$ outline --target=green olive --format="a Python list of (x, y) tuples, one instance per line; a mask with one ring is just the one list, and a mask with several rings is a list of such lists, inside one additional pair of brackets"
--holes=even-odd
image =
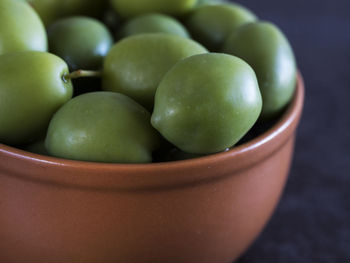
[(45, 29), (40, 19), (34, 10), (25, 2), (10, 0), (0, 0), (0, 55), (11, 52), (32, 50), (39, 51), (47, 51), (47, 37)]
[(208, 5), (219, 4), (224, 2), (227, 0), (197, 0), (197, 6), (204, 5)]
[(165, 34), (142, 34), (129, 37), (122, 40), (113, 46), (105, 59), (102, 86), (102, 90), (119, 92), (131, 97), (149, 110), (153, 109), (154, 100), (154, 96), (157, 87), (162, 78), (169, 69), (178, 61), (189, 56), (208, 52), (204, 47), (192, 40), (182, 37)]
[(107, 5), (108, 0), (46, 0), (25, 0), (30, 3), (37, 12), (46, 26), (49, 26), (51, 23), (60, 18), (77, 15), (83, 15), (97, 17), (97, 18), (101, 17)]
[(76, 17), (72, 17), (60, 19), (51, 25), (48, 30), (49, 44), (50, 52), (51, 52), (59, 56), (65, 60), (71, 70), (83, 69), (96, 70), (102, 68), (103, 60), (113, 43), (113, 39), (110, 33), (104, 24), (93, 18), (80, 16)]
[(152, 158), (152, 151), (156, 149), (159, 144), (160, 137), (156, 130), (150, 125), (150, 113), (134, 101), (126, 96), (122, 94), (111, 92), (92, 92), (75, 97), (62, 107), (58, 111), (51, 120), (45, 142), (48, 152), (53, 156), (70, 159), (86, 161), (128, 163), (142, 163), (151, 162)]
[(57, 56), (44, 52), (30, 51), (9, 53), (0, 56), (0, 142), (8, 144), (24, 144), (41, 137), (45, 132), (52, 116), (59, 107), (71, 98), (72, 94), (72, 86), (71, 81), (62, 79), (64, 75), (68, 74), (68, 68), (65, 62)]
[(296, 64), (294, 55), (291, 47), (288, 41), (282, 32), (273, 24), (266, 22), (258, 22), (243, 26), (231, 35), (225, 43), (224, 52), (235, 55), (241, 58), (251, 65), (256, 72), (263, 100), (262, 118), (267, 119), (277, 116), (285, 107), (291, 99), (294, 93), (296, 82)]
[(42, 21), (46, 26), (59, 17), (59, 1), (57, 0), (26, 0), (34, 9), (40, 17)]
[(147, 14), (140, 16), (134, 18), (127, 22), (122, 28), (120, 32), (120, 37), (125, 37), (137, 34), (148, 33), (165, 33), (184, 37), (189, 38), (190, 36), (186, 28), (179, 22), (175, 19), (167, 15), (159, 14)]
[(197, 55), (181, 60), (164, 76), (156, 92), (154, 110), (151, 121), (153, 126), (170, 142), (183, 151), (196, 154), (208, 154), (223, 151), (237, 143), (249, 130), (253, 126), (261, 113), (262, 101), (255, 73), (251, 67), (241, 59), (230, 55), (214, 53)]
[(224, 42), (231, 32), (235, 30), (242, 25), (256, 20), (256, 16), (245, 8), (237, 4), (229, 3), (224, 4), (210, 5), (204, 5), (196, 7), (187, 19), (187, 26), (192, 36), (198, 41), (212, 51), (220, 51)]
[(181, 15), (187, 12), (192, 9), (195, 5), (197, 0), (110, 0), (111, 4), (119, 15), (122, 17), (132, 17), (148, 13), (164, 13), (172, 15)]

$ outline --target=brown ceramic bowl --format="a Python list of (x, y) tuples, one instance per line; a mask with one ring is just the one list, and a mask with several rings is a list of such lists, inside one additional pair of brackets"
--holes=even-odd
[(133, 165), (91, 163), (65, 160), (33, 154), (0, 144), (0, 263), (6, 263), (229, 263), (236, 259), (254, 240), (268, 221), (279, 199), (286, 181), (292, 158), (295, 135), (302, 110), (304, 95), (303, 81), (299, 75), (296, 95), (288, 110), (275, 126), (260, 136), (227, 152), (196, 159), (175, 162)]

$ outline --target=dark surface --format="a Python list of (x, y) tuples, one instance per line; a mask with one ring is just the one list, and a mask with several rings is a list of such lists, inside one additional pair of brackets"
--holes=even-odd
[(294, 160), (288, 183), (281, 201), (272, 219), (260, 237), (251, 248), (236, 263), (277, 263), (281, 262), (286, 263), (334, 262), (345, 263), (350, 262), (350, 112), (349, 108), (350, 102), (350, 0), (324, 0), (320, 1), (308, 0), (285, 1), (275, 0), (240, 0), (239, 2), (253, 10), (261, 19), (271, 21), (278, 25), (285, 33), (291, 42), (296, 54), (300, 70), (304, 76), (306, 85), (306, 102), (303, 118), (299, 129)]

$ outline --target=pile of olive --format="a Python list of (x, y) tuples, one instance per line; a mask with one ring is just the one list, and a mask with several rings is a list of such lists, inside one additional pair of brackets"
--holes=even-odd
[(141, 163), (148, 162), (157, 161), (199, 156), (227, 150), (241, 141), (256, 123), (262, 124), (278, 117), (291, 100), (296, 85), (296, 65), (292, 49), (282, 32), (274, 24), (259, 21), (252, 12), (237, 4), (216, 0), (102, 0), (0, 0), (0, 143), (11, 145), (39, 153), (75, 160), (126, 163)]

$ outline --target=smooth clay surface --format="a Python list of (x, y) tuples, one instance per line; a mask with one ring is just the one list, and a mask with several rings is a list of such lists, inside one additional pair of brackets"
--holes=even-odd
[(130, 165), (90, 163), (64, 160), (32, 154), (0, 144), (0, 262), (13, 263), (116, 263), (194, 263), (228, 263), (236, 259), (255, 239), (269, 219), (279, 199), (287, 178), (293, 152), (295, 133), (302, 110), (304, 95), (304, 88), (300, 75), (297, 90), (294, 100), (280, 121), (269, 131), (249, 142), (227, 152), (196, 159), (169, 163)]

